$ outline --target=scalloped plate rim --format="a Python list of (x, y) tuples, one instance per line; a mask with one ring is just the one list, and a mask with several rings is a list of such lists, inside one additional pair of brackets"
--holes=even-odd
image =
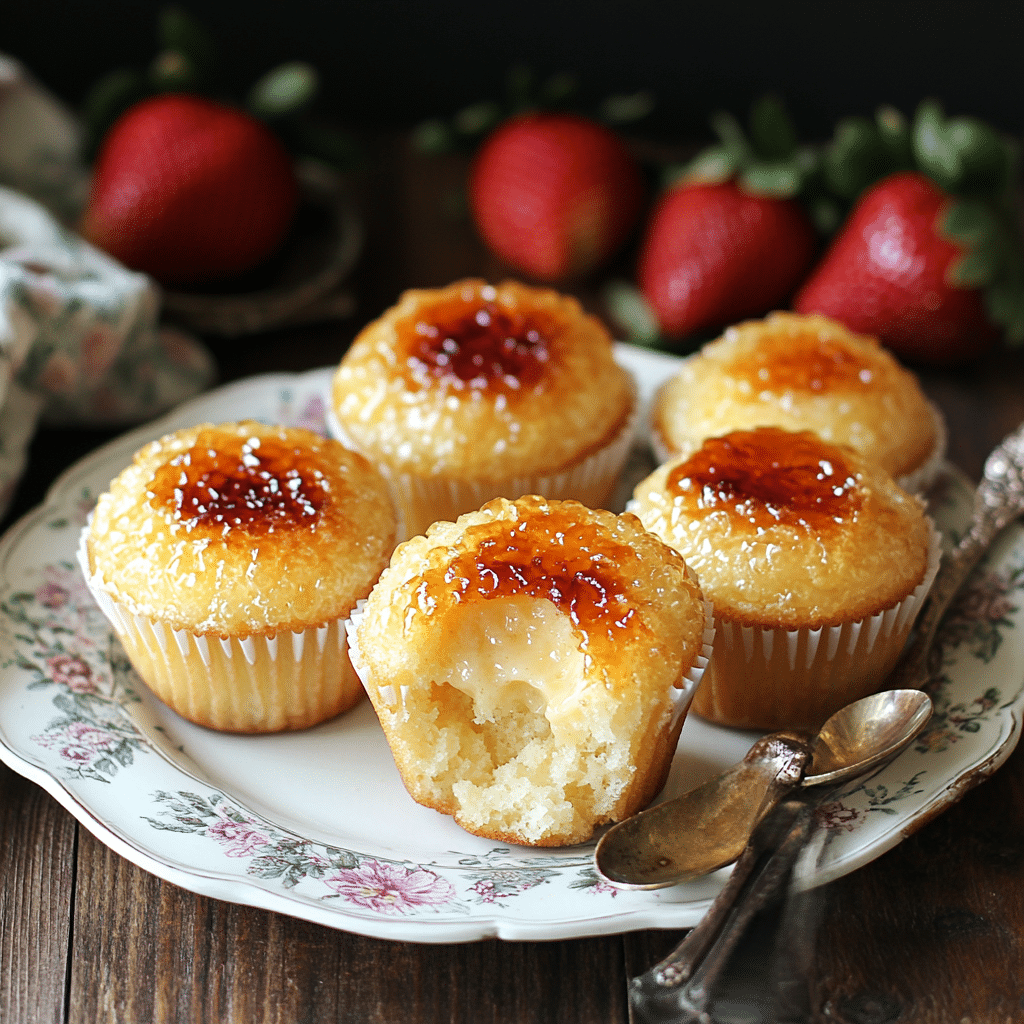
[[(203, 895), (283, 913), (369, 936), (419, 942), (460, 942), (495, 937), (510, 940), (539, 940), (587, 937), (647, 928), (678, 928), (695, 924), (726, 877), (728, 868), (709, 878), (707, 896), (677, 902), (675, 889), (650, 893), (615, 893), (617, 899), (596, 901), (590, 914), (571, 913), (555, 920), (538, 921), (495, 911), (458, 920), (376, 916), (276, 890), (235, 870), (215, 870), (184, 860), (158, 843), (159, 834), (129, 834), (83, 799), (42, 759), (27, 755), (9, 742), (4, 720), (11, 718), (4, 687), (0, 689), (0, 759), (48, 792), (95, 836), (114, 851), (161, 878)], [(269, 373), (229, 383), (109, 442), (66, 469), (51, 485), (44, 503), (15, 522), (0, 542), (4, 597), (15, 584), (6, 578), (9, 561), (46, 517), (73, 500), (75, 488), (107, 462), (130, 455), (142, 443), (182, 424), (216, 418), (216, 410), (227, 402), (258, 392), (302, 388), (324, 394), (333, 366), (299, 373)], [(1010, 753), (1020, 737), (1024, 687), (1024, 671), (1014, 698), (995, 710), (1001, 729), (984, 756), (949, 776), (941, 793), (900, 818), (900, 827), (887, 829), (884, 834), (815, 876), (815, 885), (846, 874), (890, 849), (996, 769)], [(646, 381), (645, 394), (649, 399), (653, 380), (663, 379), (678, 362), (678, 358), (621, 345), (616, 350), (621, 361)], [(1019, 524), (1007, 546), (1015, 552), (1024, 546)], [(747, 746), (748, 734), (730, 734), (730, 744)], [(576, 861), (585, 856), (589, 846), (568, 852)], [(959, 487), (968, 486), (958, 470)], [(680, 749), (686, 749), (686, 727)]]

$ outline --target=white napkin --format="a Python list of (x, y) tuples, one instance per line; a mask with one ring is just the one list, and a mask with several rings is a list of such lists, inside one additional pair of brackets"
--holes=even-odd
[(0, 53), (0, 238), (0, 516), (5, 510), (24, 465), (27, 446), (40, 416), (55, 424), (114, 425), (149, 419), (209, 386), (215, 371), (210, 354), (193, 338), (158, 324), (160, 292), (151, 278), (131, 271), (74, 234), (57, 219), (77, 216), (88, 177), (80, 158), (79, 135), (75, 119), (30, 79), (19, 63)]

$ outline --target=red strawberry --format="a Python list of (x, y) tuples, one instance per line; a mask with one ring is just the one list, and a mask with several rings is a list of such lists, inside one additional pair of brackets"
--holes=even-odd
[(982, 290), (975, 287), (959, 287), (951, 282), (951, 268), (964, 256), (964, 248), (939, 234), (939, 225), (953, 200), (931, 180), (918, 172), (899, 172), (882, 179), (861, 197), (816, 269), (797, 294), (793, 306), (799, 312), (819, 312), (843, 322), (852, 329), (877, 336), (903, 358), (936, 364), (949, 364), (980, 354), (994, 343), (1000, 334), (986, 314)]
[(666, 337), (679, 338), (777, 308), (787, 301), (811, 263), (816, 248), (815, 232), (807, 215), (796, 201), (748, 194), (734, 180), (721, 183), (687, 183), (670, 190), (661, 199), (652, 216), (642, 248), (638, 271), (640, 286)]
[(110, 129), (97, 160), (92, 189), (82, 225), (83, 235), (130, 267), (150, 273), (162, 283), (179, 284), (228, 277), (252, 268), (280, 245), (294, 214), (298, 194), (290, 157), (275, 136), (257, 120), (239, 110), (192, 95), (168, 94), (140, 102), (128, 110)]
[(488, 138), (473, 163), (470, 185), (470, 202), (477, 227), (488, 246), (512, 266), (538, 280), (557, 281), (586, 274), (608, 258), (624, 240), (639, 212), (643, 191), (640, 170), (618, 137), (601, 125), (573, 115), (536, 113), (516, 117), (499, 126)]

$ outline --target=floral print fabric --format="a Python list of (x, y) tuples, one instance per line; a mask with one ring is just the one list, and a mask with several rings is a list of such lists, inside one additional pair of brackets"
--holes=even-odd
[(0, 54), (0, 180), (23, 190), (35, 189), (37, 199), (0, 183), (0, 515), (6, 509), (24, 465), (26, 449), (40, 416), (56, 424), (118, 425), (149, 419), (207, 387), (214, 377), (210, 355), (193, 338), (159, 325), (160, 292), (152, 279), (129, 270), (73, 233), (50, 210), (69, 217), (80, 200), (84, 170), (75, 167), (74, 122), (28, 78), (18, 63)]

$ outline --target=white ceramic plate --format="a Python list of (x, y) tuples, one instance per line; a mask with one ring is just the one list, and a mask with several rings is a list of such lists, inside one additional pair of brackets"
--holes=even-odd
[[(143, 442), (185, 424), (250, 417), (322, 428), (330, 369), (254, 378), (219, 389), (91, 454), (58, 479), (45, 504), (14, 526), (0, 544), (0, 758), (47, 790), (101, 840), (134, 863), (185, 888), (211, 897), (258, 906), (359, 933), (407, 941), (454, 942), (495, 936), (511, 940), (579, 937), (652, 927), (695, 925), (727, 877), (726, 869), (693, 883), (653, 892), (620, 892), (597, 879), (591, 847), (538, 851), (482, 841), (408, 798), (369, 703), (322, 726), (297, 734), (256, 737), (220, 735), (189, 724), (164, 707), (137, 679), (84, 587), (74, 557), (78, 533), (95, 499)], [(1003, 761), (1018, 739), (1024, 691), (1024, 532), (1014, 526), (993, 551), (945, 629), (942, 677), (934, 692), (937, 714), (917, 745), (867, 782), (851, 786), (820, 811), (828, 836), (817, 878), (824, 881), (849, 872), (894, 845)], [(743, 756), (755, 735), (716, 728), (692, 716), (686, 721), (666, 795), (676, 795)], [(672, 358), (621, 346), (618, 356), (636, 375), (646, 399), (678, 363)], [(969, 488), (952, 470), (933, 510), (948, 534), (965, 518)], [(646, 468), (639, 449), (622, 488)]]

